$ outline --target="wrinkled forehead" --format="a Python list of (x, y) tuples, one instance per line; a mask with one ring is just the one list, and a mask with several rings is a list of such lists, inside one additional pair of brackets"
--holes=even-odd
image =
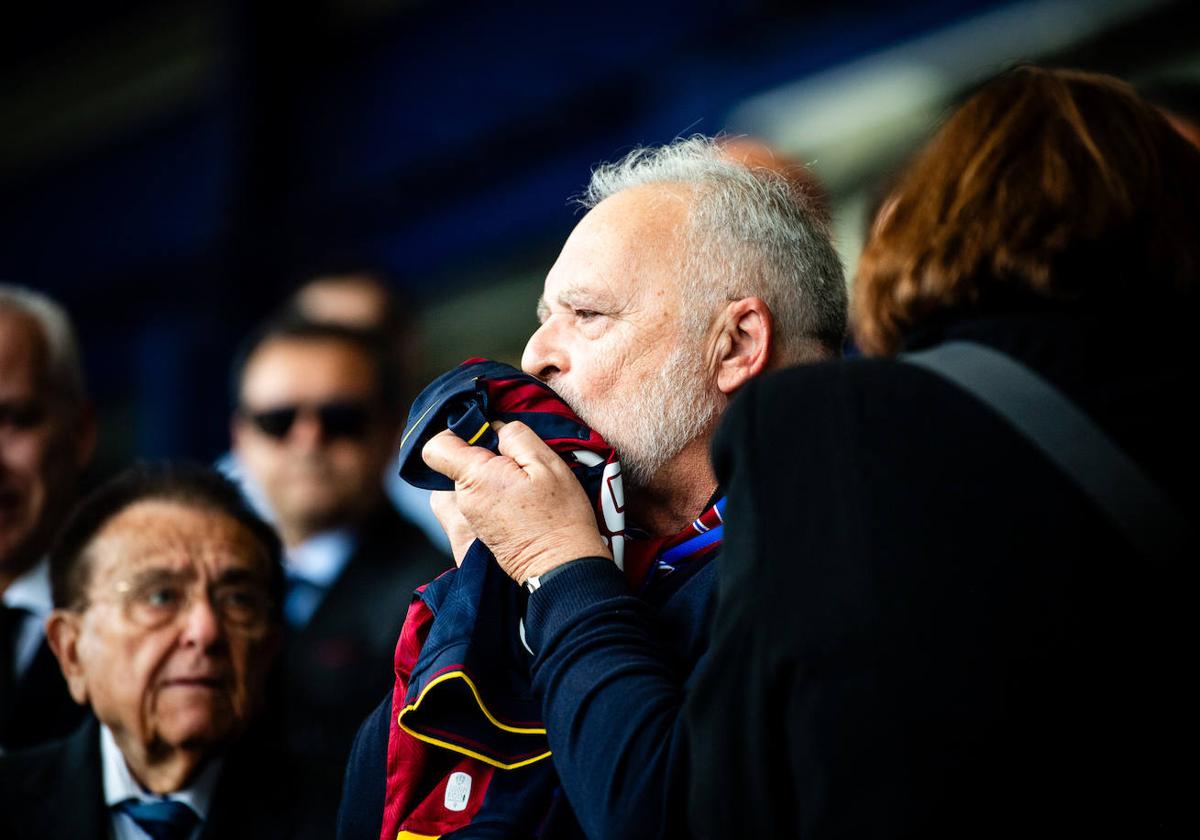
[(674, 185), (648, 185), (623, 190), (605, 199), (584, 216), (569, 237), (558, 259), (547, 276), (543, 296), (547, 303), (556, 302), (558, 298), (582, 292), (607, 293), (618, 296), (671, 294), (678, 290), (686, 252), (689, 210), (692, 197), (690, 188)]
[(84, 552), (90, 565), (90, 576), (93, 587), (112, 583), (150, 570), (215, 580), (232, 575), (266, 577), (269, 573), (267, 553), (247, 528), (228, 514), (208, 507), (176, 501), (150, 499), (133, 503), (112, 517), (88, 544)]

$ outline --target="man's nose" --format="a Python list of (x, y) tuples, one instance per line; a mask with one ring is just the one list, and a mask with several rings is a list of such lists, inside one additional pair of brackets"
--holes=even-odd
[(530, 337), (522, 355), (521, 365), (524, 372), (543, 380), (547, 380), (557, 374), (566, 372), (568, 365), (568, 358), (562, 347), (551, 321), (548, 320)]
[(315, 411), (303, 409), (298, 412), (292, 426), (288, 431), (287, 442), (289, 446), (307, 450), (319, 447), (324, 441), (324, 435), (321, 422)]
[(205, 650), (209, 649), (223, 637), (223, 627), (214, 607), (207, 596), (193, 597), (185, 608), (182, 617), (183, 625), (182, 640), (185, 645)]

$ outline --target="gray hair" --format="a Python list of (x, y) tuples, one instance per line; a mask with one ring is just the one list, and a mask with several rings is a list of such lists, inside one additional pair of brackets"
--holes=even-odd
[(42, 293), (18, 285), (0, 284), (0, 312), (14, 311), (32, 318), (41, 329), (48, 352), (47, 375), (55, 393), (63, 402), (69, 416), (75, 416), (87, 402), (81, 361), (74, 329), (67, 313), (61, 305)]
[(767, 304), (774, 318), (777, 359), (785, 364), (840, 352), (846, 329), (847, 293), (843, 270), (821, 210), (780, 173), (764, 168), (750, 168), (727, 157), (717, 141), (697, 134), (660, 147), (637, 148), (618, 162), (597, 166), (579, 203), (589, 209), (621, 190), (652, 184), (683, 185), (693, 190), (680, 269), (684, 293), (694, 304), (685, 312), (685, 324), (695, 334), (706, 328), (714, 315), (726, 302), (756, 295)]

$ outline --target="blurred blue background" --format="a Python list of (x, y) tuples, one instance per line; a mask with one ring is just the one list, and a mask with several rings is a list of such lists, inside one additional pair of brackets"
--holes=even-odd
[(1200, 77), (1200, 3), (1145, 0), (994, 2), (689, 2), (525, 3), (512, 5), (414, 0), (335, 0), (288, 4), (131, 0), (100, 4), (48, 1), (8, 6), (0, 46), (0, 280), (38, 287), (65, 302), (77, 322), (102, 423), (101, 474), (137, 456), (213, 458), (228, 446), (229, 363), (240, 338), (302, 279), (321, 270), (360, 267), (384, 269), (421, 311), (429, 375), (472, 354), (514, 359), (534, 325), (533, 306), (543, 276), (578, 215), (567, 199), (584, 187), (590, 167), (635, 147), (690, 133), (751, 133), (810, 166), (832, 194), (840, 248), (852, 271), (865, 217), (881, 184), (962, 92), (1018, 59), (1088, 67), (1139, 81)]

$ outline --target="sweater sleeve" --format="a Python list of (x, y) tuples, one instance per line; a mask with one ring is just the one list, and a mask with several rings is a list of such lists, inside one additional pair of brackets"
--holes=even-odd
[(685, 678), (656, 637), (654, 608), (631, 594), (623, 576), (609, 560), (587, 559), (573, 562), (531, 595), (526, 620), (526, 635), (536, 655), (532, 671), (534, 687), (543, 699), (544, 718), (554, 761), (564, 792), (588, 838), (629, 838), (680, 837), (686, 816), (686, 759), (681, 712)]
[(386, 796), (388, 735), (392, 699), (390, 691), (380, 704), (362, 724), (356, 736), (345, 773), (342, 798), (338, 816), (337, 837), (341, 840), (378, 840), (382, 827), (382, 815)]

